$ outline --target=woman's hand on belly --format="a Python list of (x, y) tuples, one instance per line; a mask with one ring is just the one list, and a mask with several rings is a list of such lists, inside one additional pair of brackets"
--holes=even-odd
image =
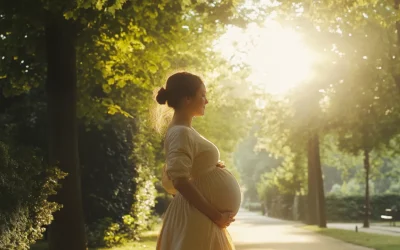
[(222, 212), (221, 215), (221, 217), (217, 220), (213, 222), (218, 225), (220, 228), (224, 228), (228, 227), (231, 223), (235, 221), (234, 216), (234, 214), (230, 212)]
[(215, 165), (220, 168), (225, 168), (225, 165), (223, 161), (220, 161)]

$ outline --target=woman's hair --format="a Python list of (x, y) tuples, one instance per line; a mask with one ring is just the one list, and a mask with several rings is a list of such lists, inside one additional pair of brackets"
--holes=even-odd
[(156, 99), (159, 104), (166, 104), (175, 110), (179, 108), (180, 103), (183, 98), (187, 97), (191, 97), (195, 96), (199, 88), (204, 84), (202, 80), (199, 76), (186, 72), (180, 72), (174, 74), (169, 77), (166, 83), (166, 87), (161, 87), (157, 94)]
[[(190, 97), (195, 96), (199, 88), (204, 84), (202, 80), (199, 76), (186, 72), (180, 72), (172, 75), (167, 79), (166, 86), (160, 89), (155, 91), (154, 96), (157, 102), (163, 105), (157, 105), (156, 102), (150, 110), (150, 114), (153, 127), (159, 134), (163, 134), (165, 132), (167, 125), (171, 122), (173, 114), (173, 110), (178, 109), (181, 101), (184, 97)], [(173, 109), (170, 109), (162, 104), (169, 104), (167, 105)]]

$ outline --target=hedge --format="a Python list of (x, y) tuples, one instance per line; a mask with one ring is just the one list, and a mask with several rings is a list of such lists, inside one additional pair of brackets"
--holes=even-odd
[[(326, 205), (327, 219), (330, 221), (356, 221), (362, 219), (364, 215), (364, 210), (365, 200), (364, 196), (332, 196), (326, 196)], [(380, 216), (384, 213), (386, 208), (392, 208), (392, 206), (397, 206), (398, 209), (400, 209), (400, 195), (394, 194), (387, 194), (383, 195), (375, 195), (370, 197), (370, 204), (371, 220), (380, 220)]]
[[(326, 198), (326, 212), (327, 220), (331, 222), (362, 221), (364, 214), (364, 196), (342, 196), (328, 195)], [(271, 198), (269, 202), (265, 204), (268, 216), (277, 218), (293, 220), (294, 219), (305, 220), (307, 217), (307, 197), (305, 196), (298, 197), (280, 196)], [(374, 195), (370, 197), (370, 201), (371, 213), (370, 219), (376, 221), (381, 220), (380, 216), (385, 212), (385, 209), (395, 206), (400, 210), (400, 195), (396, 194), (383, 194), (381, 195)]]
[(61, 205), (48, 201), (48, 197), (56, 193), (55, 191), (58, 186), (58, 181), (67, 175), (56, 168), (50, 167), (46, 165), (39, 151), (28, 147), (11, 147), (0, 140), (0, 249), (15, 250), (28, 250), (31, 244), (42, 238), (46, 225), (50, 224), (52, 217), (52, 213), (61, 208)]

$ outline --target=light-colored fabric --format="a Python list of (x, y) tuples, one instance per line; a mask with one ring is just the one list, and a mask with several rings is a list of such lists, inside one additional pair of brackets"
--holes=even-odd
[[(219, 160), (219, 152), (217, 147), (194, 130), (190, 128), (182, 126), (175, 126), (170, 128), (167, 132), (165, 140), (166, 162), (166, 172), (172, 180), (179, 177), (188, 177), (199, 190), (206, 199), (220, 211), (231, 211), (237, 214), (241, 200), (240, 188), (234, 176), (226, 169), (216, 167)], [(229, 234), (226, 229), (221, 229), (207, 217), (190, 204), (178, 191), (169, 206), (164, 216), (162, 228), (158, 239), (157, 250), (231, 250), (235, 249), (233, 245)]]
[(195, 149), (195, 144), (193, 136), (191, 129), (183, 126), (172, 127), (168, 132), (165, 142), (166, 156), (166, 162), (167, 166), (166, 171), (170, 179), (174, 180), (175, 178), (185, 177), (189, 178), (191, 173), (191, 167), (192, 169), (194, 155), (196, 154)]

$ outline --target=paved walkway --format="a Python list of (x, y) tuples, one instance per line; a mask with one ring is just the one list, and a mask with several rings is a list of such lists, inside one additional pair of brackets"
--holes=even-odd
[(331, 223), (327, 224), (328, 228), (334, 228), (348, 230), (355, 231), (355, 227), (357, 226), (359, 232), (363, 232), (370, 233), (387, 235), (396, 236), (400, 236), (400, 227), (390, 227), (388, 226), (371, 224), (369, 228), (363, 228), (363, 224), (361, 223)]
[(294, 222), (288, 222), (266, 217), (256, 213), (241, 210), (236, 217), (236, 221), (229, 227), (229, 230), (236, 246), (236, 250), (370, 250), (370, 249), (353, 245), (328, 237), (317, 234), (307, 230), (303, 229), (301, 225)]

